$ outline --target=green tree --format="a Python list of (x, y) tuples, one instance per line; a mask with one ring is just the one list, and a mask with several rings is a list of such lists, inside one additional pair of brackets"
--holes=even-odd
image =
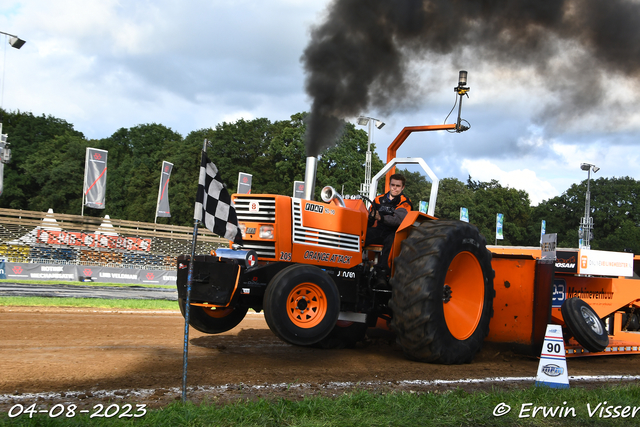
[(144, 124), (128, 129), (122, 128), (115, 132), (111, 137), (101, 140), (98, 148), (109, 151), (108, 162), (106, 200), (106, 210), (96, 213), (94, 209), (84, 210), (89, 214), (101, 216), (108, 212), (112, 217), (138, 221), (154, 222), (155, 213), (162, 161), (170, 159), (162, 158), (169, 154), (167, 148), (173, 148), (182, 144), (183, 139), (181, 135), (164, 126), (157, 124)]
[(504, 239), (499, 244), (504, 245), (525, 245), (528, 241), (527, 229), (530, 212), (530, 202), (528, 194), (524, 191), (501, 186), (497, 180), (486, 182), (474, 181), (469, 177), (466, 185), (474, 192), (474, 200), (473, 207), (469, 209), (470, 222), (476, 225), (490, 244), (495, 238), (496, 215), (501, 212), (504, 216)]
[[(36, 204), (32, 206), (31, 201), (39, 196), (42, 186), (47, 184), (45, 176), (47, 172), (41, 169), (49, 169), (48, 162), (53, 156), (58, 158), (56, 166), (57, 170), (56, 180), (65, 187), (57, 192), (56, 201), (65, 193), (69, 198), (73, 192), (65, 184), (73, 185), (71, 176), (66, 177), (67, 172), (72, 173), (75, 169), (58, 168), (60, 160), (58, 151), (64, 152), (68, 148), (64, 145), (68, 143), (76, 144), (85, 141), (83, 134), (75, 130), (72, 125), (63, 120), (49, 116), (35, 116), (31, 113), (9, 112), (0, 110), (3, 126), (3, 133), (8, 134), (8, 139), (12, 152), (12, 161), (4, 168), (4, 187), (2, 197), (0, 197), (0, 207), (16, 209), (30, 209), (53, 203), (64, 213), (75, 213), (70, 211), (73, 200), (68, 201), (69, 207), (64, 208), (64, 204), (39, 198)], [(81, 199), (81, 188), (76, 197)], [(75, 150), (71, 149), (70, 156)], [(34, 160), (38, 166), (33, 165)], [(55, 139), (60, 136), (65, 138)], [(66, 164), (71, 165), (71, 160)]]
[[(592, 249), (619, 251), (626, 249), (634, 249), (634, 253), (640, 253), (640, 247), (636, 238), (637, 232), (636, 228), (640, 226), (640, 207), (636, 201), (640, 190), (640, 183), (629, 177), (621, 178), (600, 178), (590, 183), (590, 215), (593, 219), (594, 228), (593, 237), (590, 242)], [(546, 202), (537, 207), (535, 217), (546, 216), (547, 226), (547, 232), (558, 232), (559, 247), (577, 247), (579, 241), (578, 230), (581, 219), (585, 214), (586, 190), (587, 184), (586, 180), (579, 184), (574, 184), (561, 195)]]
[[(326, 185), (331, 185), (341, 194), (355, 195), (359, 194), (361, 184), (365, 179), (365, 172), (366, 154), (368, 143), (368, 136), (364, 130), (358, 129), (351, 123), (345, 123), (343, 133), (334, 146), (327, 149), (320, 157), (318, 164), (316, 195), (319, 196), (319, 191)], [(372, 144), (372, 172), (382, 168), (383, 164), (375, 152), (375, 144)]]
[(164, 155), (165, 159), (173, 164), (171, 179), (168, 187), (171, 218), (158, 218), (157, 223), (167, 223), (175, 225), (192, 226), (194, 222), (193, 218), (195, 201), (197, 189), (201, 156), (204, 140), (210, 138), (213, 129), (201, 129), (188, 134), (183, 142), (173, 142), (167, 145)]
[[(475, 204), (473, 191), (469, 188), (461, 181), (455, 178), (445, 178), (440, 180), (437, 201), (435, 209), (435, 216), (442, 219), (457, 220), (460, 218), (460, 208), (464, 207), (470, 212), (474, 212)], [(470, 218), (470, 221), (473, 222), (474, 218)]]
[(83, 186), (84, 164), (87, 140), (70, 132), (66, 132), (62, 135), (56, 136), (43, 142), (38, 149), (27, 156), (24, 162), (20, 164), (20, 169), (35, 182), (35, 191), (29, 199), (26, 209), (36, 211), (47, 211), (50, 207), (55, 213), (81, 214), (81, 205)]
[(405, 188), (403, 192), (412, 202), (414, 210), (418, 210), (420, 201), (429, 201), (432, 183), (426, 179), (425, 175), (419, 172), (411, 172), (406, 169), (397, 169), (397, 173), (401, 174), (406, 178)]

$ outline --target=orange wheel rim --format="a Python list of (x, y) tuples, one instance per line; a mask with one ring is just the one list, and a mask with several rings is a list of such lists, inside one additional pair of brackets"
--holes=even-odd
[(216, 318), (223, 318), (229, 315), (233, 312), (234, 308), (203, 308), (204, 312), (211, 317)]
[(484, 277), (480, 264), (474, 255), (467, 251), (458, 253), (449, 266), (445, 280), (443, 296), (443, 302), (445, 321), (450, 332), (457, 340), (464, 340), (470, 337), (476, 329), (481, 319), (484, 303)]
[(318, 285), (311, 283), (301, 283), (293, 288), (288, 297), (286, 306), (287, 312), (289, 318), (295, 326), (306, 329), (315, 327), (324, 319), (327, 312), (327, 302), (325, 293)]

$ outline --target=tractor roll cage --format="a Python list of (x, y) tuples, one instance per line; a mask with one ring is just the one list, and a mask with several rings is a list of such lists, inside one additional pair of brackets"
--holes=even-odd
[(416, 164), (420, 165), (430, 178), (432, 181), (432, 185), (430, 193), (427, 215), (434, 216), (436, 202), (439, 184), (439, 179), (422, 158), (393, 158), (372, 178), (369, 190), (369, 199), (373, 201), (376, 197), (378, 180), (389, 171), (394, 168), (396, 164)]

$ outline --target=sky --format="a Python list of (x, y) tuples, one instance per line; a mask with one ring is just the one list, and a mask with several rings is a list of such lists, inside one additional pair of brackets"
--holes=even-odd
[[(331, 0), (156, 0), (152, 1), (80, 0), (4, 0), (0, 6), (0, 31), (18, 36), (27, 42), (19, 51), (11, 47), (6, 36), (0, 36), (0, 105), (4, 110), (30, 112), (64, 119), (90, 139), (106, 138), (119, 129), (150, 123), (162, 124), (182, 134), (243, 118), (247, 120), (264, 117), (272, 121), (284, 120), (296, 113), (310, 110), (312, 100), (305, 90), (306, 72), (301, 58), (310, 41), (312, 29), (324, 23)], [(561, 194), (572, 185), (587, 180), (587, 172), (581, 170), (580, 163), (592, 163), (601, 169), (590, 178), (629, 176), (640, 181), (638, 137), (640, 130), (637, 83), (631, 77), (614, 73), (603, 76), (604, 88), (595, 107), (576, 110), (573, 103), (566, 102), (566, 92), (555, 90), (535, 67), (517, 67), (467, 52), (463, 55), (429, 55), (411, 59), (412, 96), (393, 102), (393, 108), (361, 110), (360, 114), (384, 121), (385, 126), (372, 132), (378, 155), (385, 161), (387, 147), (404, 126), (442, 124), (455, 103), (459, 69), (468, 70), (469, 97), (463, 99), (462, 116), (472, 127), (464, 133), (430, 132), (411, 135), (398, 151), (398, 157), (422, 157), (439, 178), (483, 181), (498, 180), (502, 185), (527, 191), (533, 205)], [(576, 65), (571, 76), (575, 93), (591, 84), (590, 80), (581, 81), (581, 68)], [(571, 45), (556, 61), (566, 64), (558, 72), (571, 70)], [(455, 122), (457, 106), (447, 122)], [(347, 119), (355, 124), (356, 116)]]

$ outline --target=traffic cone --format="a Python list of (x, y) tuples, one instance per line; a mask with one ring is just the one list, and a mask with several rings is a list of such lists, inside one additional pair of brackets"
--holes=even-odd
[(546, 330), (545, 336), (535, 383), (536, 386), (545, 386), (553, 388), (569, 388), (569, 383), (562, 329), (561, 325), (548, 324)]

